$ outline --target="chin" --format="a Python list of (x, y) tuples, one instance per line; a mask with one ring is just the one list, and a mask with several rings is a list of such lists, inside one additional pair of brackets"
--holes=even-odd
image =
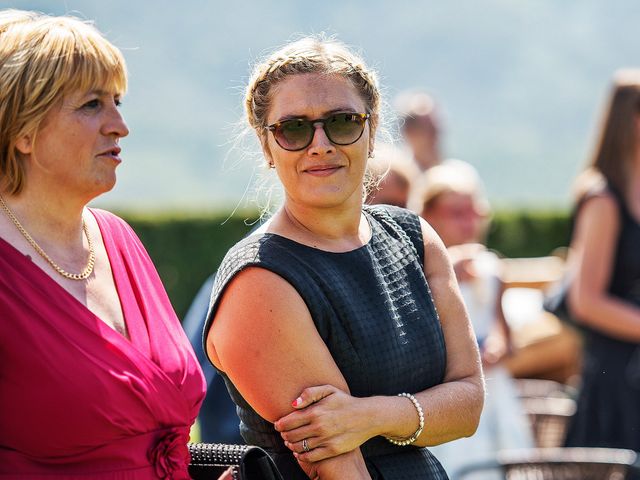
[(116, 182), (116, 178), (114, 174), (111, 178), (101, 178), (96, 180), (90, 193), (93, 199), (101, 195), (110, 191), (114, 189)]
[(305, 203), (321, 208), (330, 208), (342, 206), (353, 203), (355, 199), (362, 204), (363, 194), (362, 188), (348, 189), (337, 187), (313, 190), (308, 191), (304, 199)]
[(333, 208), (343, 206), (349, 203), (351, 198), (343, 194), (345, 193), (341, 193), (337, 194), (325, 194), (309, 196), (301, 200), (306, 204), (315, 208)]

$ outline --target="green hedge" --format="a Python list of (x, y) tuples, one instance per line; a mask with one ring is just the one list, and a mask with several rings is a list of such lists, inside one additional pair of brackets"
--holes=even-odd
[(228, 219), (228, 214), (215, 215), (208, 217), (147, 217), (123, 214), (122, 215), (137, 233), (154, 262), (176, 311), (180, 318), (184, 317), (193, 298), (202, 284), (211, 273), (215, 271), (229, 248), (250, 231), (252, 227), (246, 224), (245, 219), (251, 215), (237, 216)]
[[(227, 213), (208, 216), (188, 217), (173, 215), (159, 217), (122, 214), (138, 234), (156, 265), (178, 315), (182, 318), (186, 312), (192, 299), (205, 279), (217, 268), (227, 250), (253, 228), (246, 221), (257, 217), (254, 212), (242, 212), (230, 218)], [(568, 245), (569, 233), (567, 212), (557, 211), (503, 211), (495, 212), (487, 241), (489, 247), (508, 257), (528, 257), (548, 255), (555, 248)]]
[(497, 251), (507, 257), (533, 257), (549, 255), (555, 248), (568, 246), (570, 238), (569, 216), (567, 211), (503, 210), (496, 213), (492, 221), (487, 241), (488, 247)]

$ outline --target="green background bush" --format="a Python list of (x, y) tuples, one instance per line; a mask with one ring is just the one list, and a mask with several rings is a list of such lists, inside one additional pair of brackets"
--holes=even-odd
[[(179, 317), (183, 318), (193, 298), (204, 281), (218, 266), (228, 249), (253, 228), (248, 223), (257, 216), (255, 212), (242, 212), (230, 217), (228, 213), (213, 214), (209, 216), (182, 216), (178, 215), (156, 216), (128, 214), (120, 214), (132, 225), (147, 249), (157, 268)], [(569, 240), (569, 228), (568, 215), (566, 211), (502, 210), (494, 214), (487, 241), (488, 246), (507, 257), (531, 257), (548, 255), (555, 248), (567, 245)]]

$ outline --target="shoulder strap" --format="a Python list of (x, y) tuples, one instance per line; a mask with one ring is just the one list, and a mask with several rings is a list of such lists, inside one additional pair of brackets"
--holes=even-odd
[(405, 234), (411, 242), (415, 250), (417, 256), (423, 265), (424, 262), (424, 241), (422, 233), (422, 229), (419, 216), (410, 210), (399, 207), (387, 205), (372, 205), (374, 206), (365, 205), (364, 209), (374, 217), (385, 218), (397, 225), (401, 231)]

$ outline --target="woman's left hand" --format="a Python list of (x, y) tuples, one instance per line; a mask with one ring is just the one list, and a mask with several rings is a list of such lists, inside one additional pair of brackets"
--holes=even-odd
[(315, 462), (351, 451), (357, 448), (374, 435), (369, 433), (372, 423), (361, 406), (364, 399), (354, 397), (331, 385), (324, 385), (306, 388), (291, 405), (297, 410), (274, 422), (274, 426), (281, 434), (286, 446), (294, 452), (294, 456), (299, 460), (305, 462)]

